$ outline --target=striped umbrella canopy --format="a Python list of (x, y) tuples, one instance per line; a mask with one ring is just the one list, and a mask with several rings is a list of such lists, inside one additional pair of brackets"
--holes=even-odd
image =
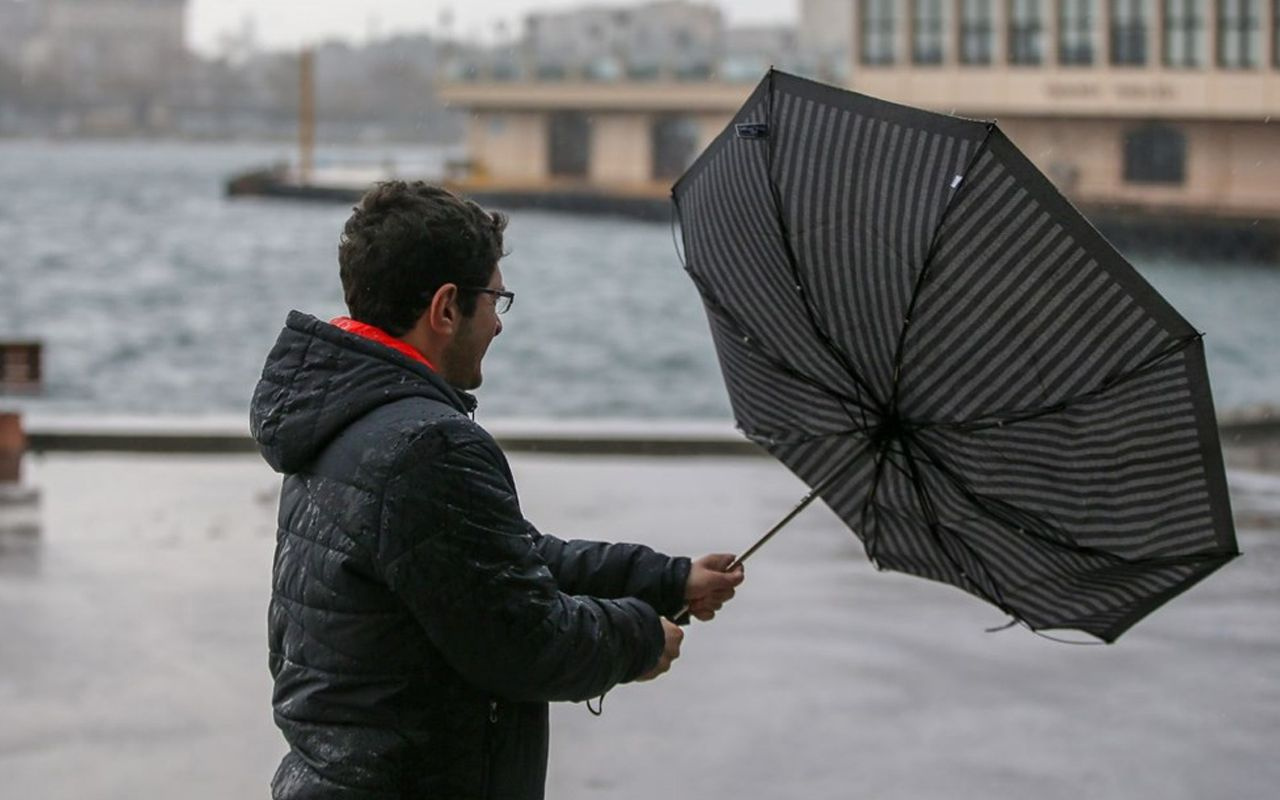
[(855, 531), (875, 565), (952, 584), (990, 602), (1032, 630), (1076, 629), (1111, 643), (1131, 625), (1238, 554), (1201, 337), (1099, 234), (994, 124), (925, 112), (771, 70), (727, 127), (672, 188), (687, 269), (702, 297), (736, 420), (743, 433), (785, 463)]

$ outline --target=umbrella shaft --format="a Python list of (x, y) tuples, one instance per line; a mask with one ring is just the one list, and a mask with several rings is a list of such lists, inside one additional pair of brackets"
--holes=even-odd
[[(818, 497), (819, 492), (831, 484), (841, 472), (837, 469), (814, 488), (782, 519), (767, 532), (746, 551), (737, 557), (724, 571), (728, 572), (734, 570), (764, 545), (796, 516)], [(686, 622), (690, 606), (687, 604), (671, 619), (679, 624)]]
[(767, 532), (746, 551), (735, 559), (725, 571), (731, 571), (742, 564), (765, 544), (817, 497), (819, 489), (813, 489), (801, 502)]

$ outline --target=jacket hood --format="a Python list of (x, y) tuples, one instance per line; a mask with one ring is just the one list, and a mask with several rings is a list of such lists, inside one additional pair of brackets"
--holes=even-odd
[(377, 407), (409, 397), (423, 397), (447, 404), (466, 414), (474, 413), (475, 398), (450, 386), (432, 369), (384, 346), (297, 311), (292, 311), (267, 359), (250, 406), (250, 430), (265, 460), (279, 473), (294, 473), (306, 465), (345, 427)]

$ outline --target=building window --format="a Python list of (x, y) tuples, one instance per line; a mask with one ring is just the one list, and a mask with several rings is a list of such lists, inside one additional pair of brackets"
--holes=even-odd
[(1203, 0), (1164, 0), (1163, 62), (1168, 67), (1199, 67), (1205, 64), (1205, 44), (1206, 32)]
[(915, 64), (940, 65), (944, 59), (943, 45), (946, 26), (943, 9), (943, 0), (913, 0), (911, 5), (912, 13), (912, 59)]
[(1094, 63), (1094, 25), (1096, 10), (1095, 0), (1063, 0), (1059, 3), (1058, 30), (1058, 62), (1065, 65), (1090, 65)]
[(550, 175), (558, 177), (587, 177), (590, 165), (591, 126), (589, 117), (584, 112), (570, 111), (558, 111), (552, 113), (549, 118), (548, 157)]
[(1218, 37), (1217, 62), (1221, 68), (1250, 68), (1258, 66), (1260, 25), (1259, 12), (1259, 0), (1219, 0), (1217, 8)]
[(1009, 63), (1020, 65), (1037, 65), (1043, 62), (1043, 3), (1039, 0), (1010, 0), (1008, 21)]
[(1186, 140), (1181, 130), (1165, 124), (1149, 124), (1126, 133), (1124, 143), (1124, 177), (1126, 181), (1136, 183), (1181, 184), (1185, 180)]
[(664, 115), (654, 120), (650, 132), (652, 163), (652, 178), (659, 180), (668, 180), (680, 177), (692, 163), (698, 153), (698, 127), (695, 120), (689, 117)]
[(959, 45), (959, 61), (964, 64), (988, 64), (992, 63), (993, 25), (991, 0), (961, 0), (960, 10)]
[(1147, 54), (1148, 12), (1146, 0), (1111, 0), (1109, 25), (1110, 37), (1110, 57), (1112, 65), (1143, 65), (1147, 63)]
[(860, 4), (860, 62), (869, 65), (885, 65), (894, 63), (895, 53), (895, 25), (893, 0), (863, 0)]

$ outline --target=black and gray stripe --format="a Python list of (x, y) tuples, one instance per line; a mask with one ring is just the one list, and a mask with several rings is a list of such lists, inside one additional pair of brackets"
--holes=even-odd
[[(820, 495), (853, 528), (878, 566), (948, 582), (986, 599), (1033, 629), (1073, 628), (1110, 642), (1145, 615), (1237, 554), (1200, 337), (1070, 205), (993, 124), (932, 114), (771, 71), (728, 127), (673, 188), (689, 272), (704, 299), (735, 417), (741, 429), (813, 486), (829, 478)], [(737, 136), (739, 122), (767, 126), (767, 136)]]

